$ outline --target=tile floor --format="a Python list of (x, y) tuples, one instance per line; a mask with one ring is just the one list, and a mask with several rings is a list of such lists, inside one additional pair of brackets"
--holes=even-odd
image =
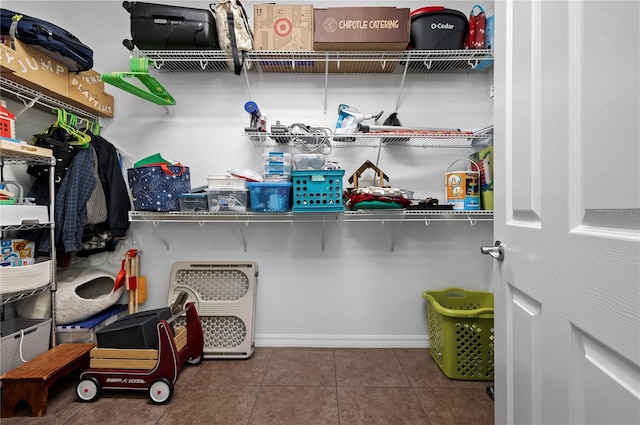
[(89, 424), (164, 425), (168, 424), (239, 425), (379, 425), (429, 424), (436, 425), (460, 424), (481, 425), (494, 423), (493, 403), (485, 391), (488, 382), (454, 381), (446, 378), (429, 356), (428, 349), (391, 349), (272, 348), (258, 347), (249, 360), (205, 360), (198, 366), (185, 366), (176, 384), (172, 400), (166, 405), (152, 405), (145, 392), (124, 392), (104, 391), (94, 403), (80, 403), (75, 396), (75, 376), (66, 377), (51, 388), (47, 415), (42, 418), (31, 418), (27, 405), (20, 405), (14, 418), (1, 420), (2, 425), (25, 424)]

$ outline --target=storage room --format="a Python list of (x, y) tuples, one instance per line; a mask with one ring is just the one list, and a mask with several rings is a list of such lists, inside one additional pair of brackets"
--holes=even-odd
[[(3, 18), (2, 75), (3, 146), (21, 141), (54, 152), (54, 163), (29, 150), (27, 166), (14, 167), (8, 156), (3, 159), (2, 179), (8, 199), (3, 214), (3, 239), (21, 258), (23, 268), (39, 266), (36, 277), (24, 277), (40, 291), (19, 297), (24, 272), (15, 267), (3, 276), (3, 337), (13, 319), (16, 333), (33, 321), (53, 319), (38, 328), (40, 346), (48, 346), (47, 326), (53, 326), (56, 344), (94, 342), (100, 328), (106, 345), (111, 324), (132, 315), (181, 314), (179, 327), (190, 329), (194, 301), (202, 324), (205, 350), (186, 359), (249, 359), (259, 347), (353, 348), (428, 348), (429, 338), (425, 292), (454, 287), (469, 291), (491, 291), (493, 263), (480, 253), (480, 247), (493, 244), (492, 182), (480, 188), (481, 179), (490, 178), (493, 128), (493, 60), (488, 43), (468, 48), (468, 17), (480, 12), (471, 1), (449, 1), (434, 8), (417, 1), (342, 2), (244, 2), (247, 20), (235, 22), (253, 33), (253, 48), (242, 47), (242, 36), (237, 37), (238, 55), (226, 50), (216, 28), (225, 20), (215, 6), (196, 1), (157, 1), (168, 8), (155, 11), (144, 3), (105, 1), (3, 1), (2, 9), (25, 15), (20, 19)], [(90, 50), (70, 59), (68, 52), (51, 53), (10, 35), (32, 16), (56, 24)], [(94, 153), (93, 167), (80, 172), (71, 165), (79, 155), (89, 157)], [(242, 286), (241, 302), (226, 305), (215, 297), (234, 297), (235, 286)], [(408, 58), (407, 41), (415, 52), (430, 50), (450, 53)], [(446, 16), (445, 34), (435, 35), (433, 16)], [(50, 222), (47, 207), (55, 203), (52, 224), (42, 230), (29, 224)], [(84, 190), (86, 207), (67, 211)], [(117, 345), (145, 335), (114, 336)], [(491, 2), (482, 11), (483, 19), (493, 15)], [(412, 33), (418, 20), (426, 33)], [(161, 348), (153, 326), (149, 332)], [(103, 193), (102, 204), (92, 196)]]

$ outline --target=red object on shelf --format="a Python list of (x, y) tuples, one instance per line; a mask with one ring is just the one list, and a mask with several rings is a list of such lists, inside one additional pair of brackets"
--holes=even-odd
[(0, 136), (8, 138), (15, 139), (15, 115), (5, 108), (4, 106), (0, 105)]

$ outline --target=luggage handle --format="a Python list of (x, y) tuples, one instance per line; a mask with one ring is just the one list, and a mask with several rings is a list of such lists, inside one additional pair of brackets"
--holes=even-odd
[[(244, 64), (246, 60), (247, 52), (242, 49), (239, 53), (236, 39), (234, 19), (234, 14), (233, 10), (226, 10), (227, 25), (229, 36), (229, 40), (231, 47), (231, 51), (233, 62), (235, 75), (240, 75)], [(248, 23), (246, 10), (243, 4), (238, 0), (236, 0), (236, 4), (240, 9), (242, 13), (242, 17), (246, 28), (249, 32), (251, 34)], [(210, 3), (209, 7), (213, 13), (215, 20), (216, 10), (215, 3)], [(224, 0), (219, 0), (217, 4), (226, 3), (228, 2)], [(242, 57), (242, 61), (240, 60), (240, 56)]]
[[(227, 17), (229, 33), (233, 59), (234, 65), (234, 73), (240, 76), (242, 68), (242, 64), (239, 59), (236, 40), (234, 22), (234, 16), (232, 11), (227, 11)], [(245, 53), (243, 51), (243, 60)]]
[(171, 21), (177, 21), (184, 22), (185, 18), (181, 16), (175, 16), (157, 15), (153, 15), (153, 23), (159, 25), (166, 25)]

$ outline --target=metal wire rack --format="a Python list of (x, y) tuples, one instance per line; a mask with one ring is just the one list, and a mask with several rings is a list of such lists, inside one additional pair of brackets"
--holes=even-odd
[(222, 213), (200, 212), (165, 212), (129, 211), (129, 218), (130, 222), (145, 222), (154, 224), (165, 223), (185, 223), (189, 222), (196, 223), (235, 222), (244, 224), (251, 223), (266, 223), (277, 222), (294, 223), (332, 221), (344, 221), (391, 222), (400, 221), (404, 222), (459, 221), (467, 221), (473, 224), (477, 221), (493, 221), (493, 211), (482, 210), (478, 211), (443, 210), (359, 210), (329, 213), (295, 213), (291, 212), (275, 213), (235, 212)]
[(2, 90), (2, 96), (8, 96), (20, 101), (25, 105), (24, 109), (14, 114), (17, 116), (21, 115), (25, 110), (34, 106), (49, 112), (56, 108), (62, 108), (69, 112), (75, 113), (78, 117), (82, 117), (94, 121), (98, 122), (98, 116), (90, 113), (82, 109), (61, 101), (36, 90), (30, 88), (10, 80), (4, 77), (0, 77), (0, 87)]
[[(493, 51), (488, 49), (466, 50), (420, 50), (386, 51), (253, 51), (246, 53), (244, 71), (249, 72), (258, 72), (315, 74), (334, 73), (459, 73), (485, 72), (493, 66)], [(133, 50), (130, 54), (134, 57), (146, 57), (153, 60), (156, 68), (161, 72), (233, 72), (232, 58), (225, 52), (218, 50)]]
[[(339, 148), (395, 146), (433, 148), (466, 148), (489, 145), (493, 139), (492, 127), (488, 127), (479, 131), (461, 131), (457, 133), (398, 132), (372, 133), (359, 133), (334, 135), (330, 142), (332, 147)], [(244, 135), (257, 147), (283, 146), (294, 142), (297, 135), (289, 134), (281, 134), (245, 132)]]

